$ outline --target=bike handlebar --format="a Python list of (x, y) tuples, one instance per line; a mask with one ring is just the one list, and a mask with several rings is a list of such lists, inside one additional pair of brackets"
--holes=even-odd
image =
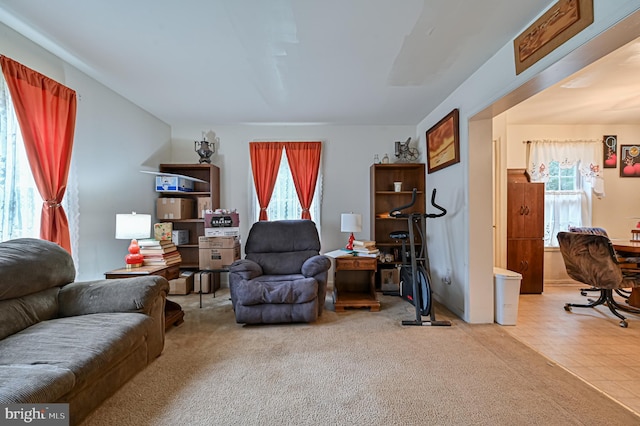
[[(412, 198), (410, 203), (397, 208), (391, 210), (389, 214), (391, 217), (398, 218), (402, 218), (407, 217), (411, 214), (402, 213), (402, 211), (413, 206), (416, 201), (417, 188), (413, 188), (412, 194)], [(438, 213), (425, 213), (424, 216), (426, 218), (435, 218), (444, 216), (448, 212), (445, 208), (439, 205), (435, 201), (436, 191), (435, 187), (432, 192), (431, 201), (431, 205), (441, 211)], [(419, 213), (412, 213), (412, 215), (416, 215)]]

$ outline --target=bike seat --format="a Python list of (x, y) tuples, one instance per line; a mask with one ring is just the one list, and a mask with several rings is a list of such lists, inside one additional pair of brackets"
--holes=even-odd
[(408, 231), (394, 231), (389, 234), (389, 236), (390, 238), (398, 240), (403, 240), (408, 238), (409, 236), (407, 232)]

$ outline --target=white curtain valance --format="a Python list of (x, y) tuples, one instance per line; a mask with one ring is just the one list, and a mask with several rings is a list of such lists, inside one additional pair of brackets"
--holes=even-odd
[(528, 162), (529, 172), (532, 180), (542, 182), (548, 181), (549, 175), (549, 163), (553, 161), (557, 161), (561, 168), (570, 168), (578, 164), (578, 169), (582, 177), (593, 183), (597, 177), (601, 177), (602, 163), (602, 145), (601, 141), (591, 140), (574, 140), (570, 141), (548, 140), (535, 140), (533, 141), (526, 141), (529, 145), (528, 150), (530, 159)]

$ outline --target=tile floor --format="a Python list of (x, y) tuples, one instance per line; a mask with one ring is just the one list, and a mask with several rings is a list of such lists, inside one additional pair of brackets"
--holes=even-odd
[(640, 315), (624, 314), (628, 319), (628, 328), (620, 328), (619, 321), (604, 305), (593, 308), (572, 308), (572, 312), (565, 311), (563, 307), (566, 302), (577, 303), (586, 303), (587, 297), (580, 295), (579, 286), (569, 285), (546, 285), (542, 295), (520, 295), (516, 326), (503, 326), (507, 331), (518, 339), (637, 413), (640, 413)]

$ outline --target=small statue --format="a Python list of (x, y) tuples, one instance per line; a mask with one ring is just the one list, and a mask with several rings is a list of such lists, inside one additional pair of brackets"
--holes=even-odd
[[(199, 163), (212, 163), (210, 158), (214, 152), (215, 147), (212, 143), (210, 144), (204, 137), (202, 141), (195, 141), (194, 150), (199, 154), (200, 158)], [(197, 147), (199, 143), (199, 148)]]

